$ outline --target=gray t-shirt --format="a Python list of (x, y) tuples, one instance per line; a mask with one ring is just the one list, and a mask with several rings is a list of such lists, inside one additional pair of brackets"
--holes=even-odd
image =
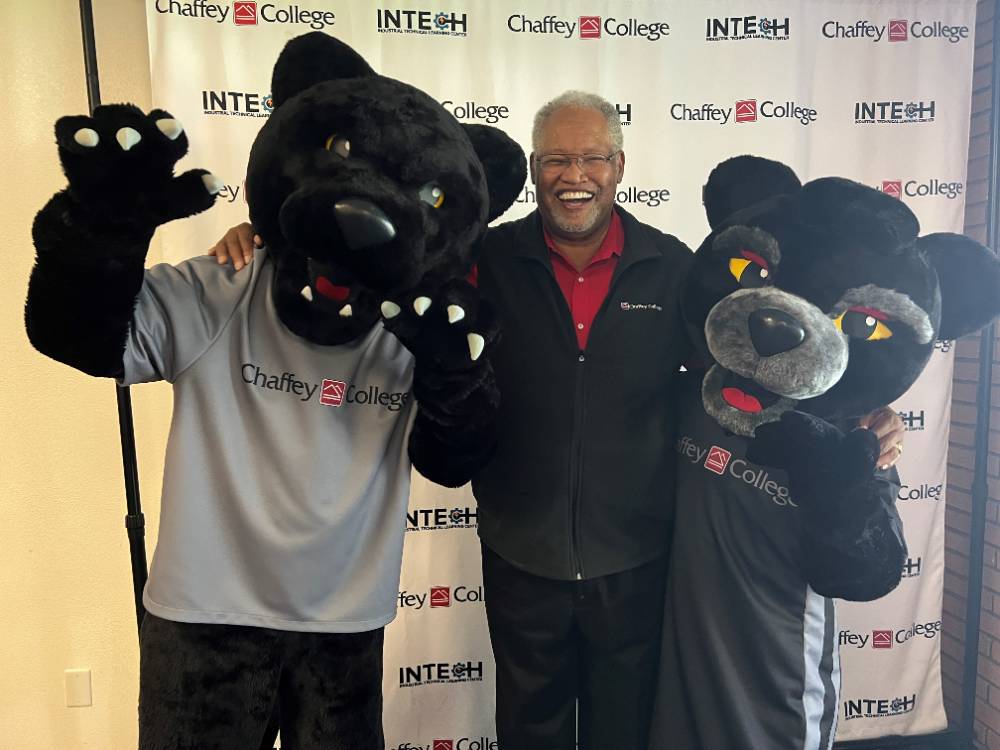
[(411, 394), (413, 356), (379, 324), (362, 339), (345, 346), (317, 346), (293, 334), (279, 321), (272, 296), (274, 261), (260, 250), (249, 268), (238, 273), (208, 257), (148, 269), (139, 295), (125, 355), (123, 385), (164, 379), (174, 385), (174, 408), (166, 457), (159, 535), (144, 596), (145, 607), (156, 616), (176, 621), (243, 625), (311, 632), (354, 632), (377, 628), (391, 622), (395, 613), (410, 474), (407, 444), (414, 408)]

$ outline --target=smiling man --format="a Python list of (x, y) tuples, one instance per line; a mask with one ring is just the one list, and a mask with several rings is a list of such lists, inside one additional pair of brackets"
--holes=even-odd
[(673, 430), (672, 381), (687, 348), (677, 307), (678, 289), (692, 254), (680, 241), (638, 221), (614, 203), (626, 164), (617, 108), (596, 95), (569, 91), (542, 107), (535, 118), (530, 166), (539, 208), (527, 217), (491, 230), (478, 266), (478, 288), (499, 308), (504, 334), (492, 360), (502, 395), (498, 455), (472, 482), (479, 507), (486, 609), (497, 668), (497, 728), (501, 747), (523, 750), (570, 750), (576, 746), (578, 700), (579, 748), (644, 749), (658, 655), (663, 592), (673, 504), (674, 462), (668, 459)]

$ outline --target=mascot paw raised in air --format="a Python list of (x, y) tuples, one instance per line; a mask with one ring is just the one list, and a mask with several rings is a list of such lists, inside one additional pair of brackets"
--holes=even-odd
[(461, 125), (432, 98), (412, 86), (376, 74), (356, 52), (330, 37), (316, 32), (289, 41), (275, 65), (272, 83), (274, 110), (254, 141), (247, 170), (246, 193), (252, 220), (265, 245), (243, 273), (203, 257), (176, 265), (143, 266), (155, 227), (210, 207), (222, 183), (201, 169), (174, 176), (174, 164), (188, 149), (184, 130), (168, 113), (115, 104), (56, 124), (58, 151), (70, 184), (40, 211), (33, 227), (37, 256), (29, 287), (25, 321), (31, 341), (42, 353), (92, 375), (114, 377), (127, 384), (166, 379), (174, 387), (174, 410), (166, 461), (158, 541), (144, 595), (140, 679), (140, 748), (244, 749), (259, 747), (273, 706), (281, 707), (281, 738), (287, 747), (381, 748), (381, 629), (394, 618), (411, 464), (430, 479), (452, 486), (466, 482), (492, 455), (498, 395), (488, 354), (498, 334), (494, 313), (465, 281), (489, 221), (505, 211), (523, 186), (527, 168), (520, 148), (496, 128)]

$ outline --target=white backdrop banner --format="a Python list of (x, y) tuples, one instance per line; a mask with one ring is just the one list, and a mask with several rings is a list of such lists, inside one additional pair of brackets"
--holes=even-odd
[[(539, 105), (569, 88), (595, 91), (617, 104), (625, 131), (626, 173), (616, 198), (629, 212), (696, 247), (708, 231), (701, 204), (701, 186), (716, 163), (735, 154), (750, 153), (783, 160), (804, 180), (835, 173), (874, 186), (908, 203), (925, 231), (962, 231), (970, 109), (975, 0), (795, 0), (716, 1), (592, 0), (584, 5), (566, 0), (459, 2), (339, 0), (146, 0), (154, 103), (183, 121), (192, 145), (186, 164), (210, 169), (227, 182), (219, 207), (161, 230), (168, 260), (176, 261), (204, 252), (229, 226), (247, 219), (243, 183), (249, 146), (271, 107), (269, 84), (273, 63), (287, 39), (315, 29), (334, 34), (354, 47), (381, 73), (422, 87), (462, 121), (494, 124), (530, 149), (531, 118)], [(385, 679), (387, 747), (399, 750), (495, 750), (492, 663), (484, 614), (474, 498), (468, 490), (446, 491), (414, 476), (397, 619), (387, 631)], [(901, 586), (878, 603), (838, 606), (843, 679), (838, 740), (935, 731), (945, 727), (939, 659), (943, 574), (944, 487), (952, 354), (944, 343), (919, 384), (896, 405), (908, 425), (899, 502), (910, 550)], [(530, 184), (502, 220), (517, 219), (535, 208)]]

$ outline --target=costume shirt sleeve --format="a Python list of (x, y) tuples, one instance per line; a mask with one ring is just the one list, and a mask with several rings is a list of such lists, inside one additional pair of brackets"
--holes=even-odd
[(234, 270), (231, 265), (221, 266), (212, 257), (190, 259), (178, 265), (160, 264), (147, 270), (137, 299), (124, 354), (124, 375), (118, 382), (123, 385), (162, 380), (172, 382), (202, 355), (222, 331), (258, 273), (257, 263), (253, 263), (241, 273)]

